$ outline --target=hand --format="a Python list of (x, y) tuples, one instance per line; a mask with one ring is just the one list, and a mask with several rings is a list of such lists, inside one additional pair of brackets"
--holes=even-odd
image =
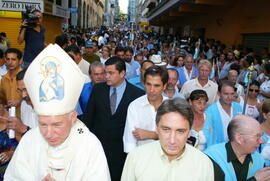
[(134, 132), (133, 130), (132, 132), (133, 136), (138, 140), (153, 139), (157, 139), (157, 136), (155, 132), (142, 129), (138, 128), (135, 128)]
[(6, 162), (10, 161), (11, 158), (14, 152), (15, 151), (4, 151), (6, 152), (2, 152), (0, 155), (0, 163), (2, 164)]
[(9, 100), (7, 103), (8, 106), (11, 107), (16, 107), (20, 105), (21, 101), (22, 100)]
[(44, 179), (41, 180), (44, 181), (56, 181), (54, 178), (53, 179), (49, 173)]
[(26, 27), (27, 25), (27, 20), (24, 20), (22, 23), (22, 27)]
[(256, 172), (254, 177), (255, 177), (257, 181), (269, 181), (270, 179), (270, 167), (267, 167), (263, 168), (259, 170)]
[(6, 123), (6, 128), (9, 129), (15, 130), (14, 131), (22, 134), (23, 133), (27, 130), (27, 126), (23, 124), (19, 118), (15, 117), (8, 117), (8, 119)]

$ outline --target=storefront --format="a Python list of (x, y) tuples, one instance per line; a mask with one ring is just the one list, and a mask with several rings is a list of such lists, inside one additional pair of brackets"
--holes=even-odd
[(11, 41), (11, 47), (16, 48), (23, 50), (24, 44), (19, 45), (17, 42), (18, 33), (19, 33), (22, 20), (22, 12), (25, 11), (25, 6), (30, 6), (43, 12), (43, 16), (44, 16), (42, 25), (46, 28), (45, 41), (46, 44), (53, 43), (56, 36), (62, 33), (63, 23), (67, 22), (66, 19), (69, 18), (69, 13), (66, 2), (63, 0), (63, 6), (56, 5), (56, 4), (46, 0), (45, 1), (41, 0), (22, 0), (18, 2), (17, 0), (0, 0), (0, 23), (1, 25), (0, 32), (4, 32), (7, 34), (7, 38)]

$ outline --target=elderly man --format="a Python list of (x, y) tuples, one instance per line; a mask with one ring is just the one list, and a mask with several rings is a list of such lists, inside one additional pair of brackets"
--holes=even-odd
[[(71, 58), (57, 45), (50, 45), (42, 51), (30, 65), (25, 75), (24, 82), (30, 97), (34, 106), (35, 111), (39, 117), (39, 127), (28, 131), (22, 138), (14, 154), (5, 174), (4, 180), (8, 180), (16, 181), (23, 180), (34, 181), (41, 180), (45, 181), (80, 180), (100, 180), (109, 181), (110, 179), (106, 159), (101, 145), (97, 138), (93, 135), (81, 121), (77, 119), (77, 114), (74, 110), (77, 101), (84, 82), (84, 79), (80, 70)], [(58, 82), (51, 82), (54, 86), (56, 95), (52, 96), (48, 99), (43, 99), (40, 89), (43, 85), (43, 90), (48, 94), (46, 87), (51, 86), (44, 82), (46, 73), (50, 67), (45, 66), (49, 63), (56, 64), (57, 73), (56, 80), (60, 75), (64, 81)], [(63, 94), (60, 96), (57, 94)]]
[(215, 166), (215, 179), (219, 181), (225, 180), (226, 181), (256, 181), (270, 181), (270, 167), (264, 168), (264, 160), (260, 154), (256, 150), (259, 146), (259, 145), (263, 143), (262, 132), (260, 125), (257, 120), (248, 116), (242, 115), (238, 115), (229, 123), (227, 131), (228, 131), (229, 142), (225, 143), (216, 144), (208, 148), (205, 152), (212, 160)]
[(184, 66), (180, 68), (178, 68), (179, 80), (179, 86), (182, 87), (184, 83), (197, 77), (198, 76), (198, 72), (196, 66), (194, 64), (194, 60), (192, 56), (193, 55), (187, 55), (184, 60)]
[(208, 106), (216, 101), (217, 98), (218, 86), (217, 84), (210, 80), (209, 79), (209, 75), (211, 74), (212, 64), (207, 60), (204, 59), (199, 61), (198, 68), (199, 74), (198, 78), (196, 78), (192, 80), (187, 81), (183, 86), (180, 93), (187, 99), (192, 91), (197, 89), (201, 89), (207, 92), (207, 93), (209, 100), (207, 103)]
[(79, 103), (83, 113), (85, 112), (87, 104), (91, 94), (93, 86), (98, 83), (104, 82), (105, 80), (105, 69), (102, 63), (97, 61), (91, 64), (89, 68), (89, 75), (92, 81), (85, 84), (83, 88), (79, 99)]
[(134, 149), (136, 147), (143, 144), (154, 141), (154, 140), (158, 139), (157, 135), (155, 131), (156, 127), (155, 122), (156, 111), (163, 101), (167, 98), (162, 95), (162, 93), (166, 86), (168, 79), (168, 75), (167, 70), (162, 68), (158, 66), (152, 66), (146, 70), (144, 75), (145, 83), (144, 83), (146, 90), (146, 94), (140, 97), (135, 100), (129, 105), (128, 110), (124, 133), (123, 139), (124, 145), (124, 151), (127, 153)]
[(236, 90), (237, 88), (236, 94), (237, 92), (237, 96), (242, 96), (244, 99), (245, 94), (244, 92), (244, 88), (241, 84), (237, 83), (238, 72), (235, 70), (230, 70), (228, 74), (228, 80), (234, 83), (235, 85)]
[(160, 140), (140, 146), (131, 151), (128, 155), (122, 175), (121, 181), (164, 181), (185, 180), (200, 181), (214, 181), (214, 174), (213, 165), (210, 159), (200, 151), (190, 145), (186, 144), (186, 142), (189, 136), (193, 121), (193, 113), (188, 103), (184, 100), (180, 98), (173, 99), (166, 99), (157, 110), (156, 121), (157, 128), (156, 131)]

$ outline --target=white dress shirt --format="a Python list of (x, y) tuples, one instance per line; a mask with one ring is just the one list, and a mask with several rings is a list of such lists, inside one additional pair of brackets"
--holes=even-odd
[(186, 99), (189, 98), (190, 95), (193, 90), (200, 89), (205, 90), (207, 94), (209, 99), (207, 103), (208, 106), (213, 103), (216, 102), (217, 98), (218, 86), (217, 84), (210, 80), (208, 80), (207, 84), (203, 86), (199, 83), (198, 78), (195, 78), (195, 79), (187, 81), (183, 86), (180, 92)]
[[(128, 108), (127, 115), (126, 123), (124, 131), (123, 139), (124, 145), (124, 152), (128, 153), (136, 147), (140, 145), (154, 141), (153, 139), (142, 140), (138, 140), (134, 137), (132, 133), (135, 129), (135, 128), (139, 128), (150, 131), (155, 131), (156, 129), (155, 116), (156, 118), (156, 111), (153, 105), (150, 104), (148, 100), (147, 95), (144, 95), (140, 97), (131, 102)], [(163, 100), (167, 99), (167, 97), (163, 97)]]
[(228, 113), (223, 109), (221, 103), (220, 105), (220, 101), (217, 101), (217, 104), (219, 112), (220, 113), (223, 126), (223, 131), (225, 140), (228, 141), (228, 139), (227, 128), (230, 121), (232, 120), (233, 116), (233, 107), (231, 104), (231, 108), (230, 115), (228, 115)]

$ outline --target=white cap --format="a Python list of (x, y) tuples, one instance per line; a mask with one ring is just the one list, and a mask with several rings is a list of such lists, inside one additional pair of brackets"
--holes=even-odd
[(161, 60), (161, 56), (159, 55), (152, 55), (150, 59), (154, 64), (158, 66), (163, 66), (167, 64)]
[(76, 64), (68, 54), (61, 48), (55, 44), (54, 45), (50, 44), (35, 58), (28, 68), (25, 75), (24, 80), (25, 85), (34, 107), (34, 109), (38, 115), (46, 115), (50, 116), (55, 115), (63, 115), (70, 112), (74, 110), (84, 84), (85, 79), (81, 71)]

